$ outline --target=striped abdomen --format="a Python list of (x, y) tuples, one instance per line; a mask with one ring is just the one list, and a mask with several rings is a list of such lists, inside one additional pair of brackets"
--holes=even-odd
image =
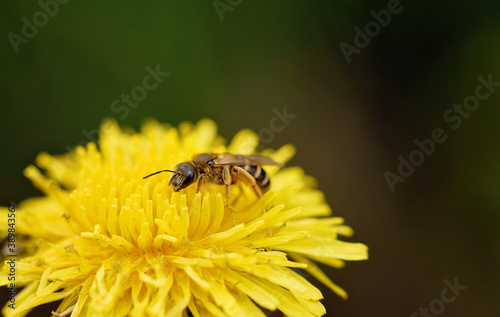
[(269, 176), (264, 170), (261, 166), (254, 166), (247, 165), (243, 166), (239, 166), (244, 169), (255, 178), (257, 184), (263, 193), (267, 192), (270, 186), (270, 180)]

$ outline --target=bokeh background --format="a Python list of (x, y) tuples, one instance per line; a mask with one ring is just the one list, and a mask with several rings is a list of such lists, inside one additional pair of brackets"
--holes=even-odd
[[(499, 316), (500, 254), (498, 228), (500, 220), (500, 89), (494, 92), (454, 131), (443, 119), (443, 113), (475, 92), (479, 76), (500, 81), (500, 7), (496, 1), (401, 1), (390, 21), (348, 62), (339, 45), (343, 42), (354, 45), (355, 27), (362, 29), (375, 18), (369, 12), (384, 10), (395, 1), (219, 1), (208, 1), (151, 1), (147, 3), (128, 1), (69, 1), (44, 23), (40, 20), (37, 34), (23, 43), (11, 44), (12, 33), (22, 36), (22, 26), (43, 8), (37, 1), (4, 1), (0, 4), (1, 104), (1, 205), (40, 194), (21, 173), (40, 151), (61, 154), (76, 144), (88, 142), (103, 118), (114, 117), (121, 124), (137, 129), (149, 116), (174, 125), (207, 117), (217, 120), (221, 134), (229, 140), (240, 128), (262, 131), (279, 110), (296, 115), (282, 131), (275, 133), (265, 145), (276, 148), (289, 142), (297, 145), (298, 153), (289, 165), (299, 165), (317, 179), (336, 215), (341, 216), (355, 229), (355, 236), (347, 240), (365, 242), (370, 248), (370, 261), (349, 262), (343, 270), (326, 269), (333, 280), (346, 289), (350, 298), (345, 302), (321, 285), (329, 316), (410, 316), (440, 296), (446, 279), (468, 286), (452, 303), (446, 304), (443, 316)], [(448, 138), (392, 192), (383, 175), (385, 171), (397, 172), (399, 154), (406, 158), (416, 147), (414, 140), (428, 138), (436, 127), (444, 129)], [(170, 74), (133, 107), (112, 108), (113, 101), (141, 84), (149, 66)], [(31, 315), (41, 314), (57, 307), (47, 305)]]

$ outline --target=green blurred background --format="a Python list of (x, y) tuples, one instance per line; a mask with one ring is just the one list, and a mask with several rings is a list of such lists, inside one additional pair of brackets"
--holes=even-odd
[[(231, 9), (219, 14), (212, 1), (151, 1), (147, 3), (128, 1), (73, 1), (59, 5), (59, 12), (45, 21), (40, 17), (38, 33), (14, 49), (9, 38), (10, 31), (21, 37), (25, 17), (30, 21), (42, 8), (37, 1), (4, 1), (0, 4), (1, 64), (1, 205), (40, 194), (21, 173), (24, 167), (32, 163), (40, 151), (58, 154), (87, 139), (84, 130), (92, 134), (104, 117), (115, 117), (120, 124), (138, 129), (145, 118), (152, 117), (171, 124), (208, 117), (217, 120), (221, 134), (229, 140), (239, 129), (250, 128), (258, 132), (269, 127), (275, 109), (297, 115), (279, 132), (266, 145), (275, 148), (287, 143), (295, 144), (299, 152), (289, 165), (299, 165), (317, 179), (336, 215), (344, 217), (357, 233), (349, 240), (365, 242), (370, 248), (370, 261), (348, 263), (342, 270), (327, 269), (332, 279), (347, 290), (350, 298), (345, 302), (320, 285), (329, 316), (408, 316), (440, 297), (444, 278), (469, 287), (453, 302), (446, 305), (442, 316), (499, 316), (500, 256), (498, 230), (500, 219), (500, 90), (492, 93), (455, 132), (442, 118), (444, 112), (474, 93), (480, 75), (500, 81), (500, 7), (496, 1), (457, 2), (401, 1), (401, 12), (392, 16), (390, 22), (348, 63), (339, 46), (342, 41), (354, 45), (355, 27), (362, 29), (374, 19), (370, 12), (386, 9), (389, 1), (219, 1)], [(406, 158), (416, 147), (413, 140), (429, 138), (434, 128), (443, 128), (449, 136), (404, 183), (398, 183), (392, 193), (382, 173), (397, 171), (399, 154)], [(157, 66), (170, 74), (135, 107), (114, 111), (110, 104), (142, 83), (148, 67)]]

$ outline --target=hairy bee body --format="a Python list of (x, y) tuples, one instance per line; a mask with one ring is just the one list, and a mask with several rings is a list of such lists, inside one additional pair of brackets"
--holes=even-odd
[(174, 173), (169, 182), (176, 192), (198, 181), (198, 192), (203, 184), (210, 183), (226, 186), (226, 194), (229, 198), (230, 187), (229, 186), (240, 182), (252, 187), (254, 191), (259, 198), (270, 189), (270, 181), (269, 174), (261, 167), (264, 165), (282, 165), (265, 156), (255, 155), (238, 155), (227, 153), (217, 154), (205, 153), (194, 156), (191, 161), (179, 163), (173, 170), (162, 170), (146, 176), (144, 178), (163, 172), (170, 172)]

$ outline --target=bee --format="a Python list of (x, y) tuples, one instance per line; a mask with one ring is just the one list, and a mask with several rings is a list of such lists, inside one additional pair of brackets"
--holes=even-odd
[(191, 161), (179, 163), (173, 170), (161, 170), (143, 177), (144, 179), (163, 172), (169, 172), (174, 173), (170, 179), (169, 183), (176, 192), (193, 184), (198, 181), (197, 193), (203, 184), (210, 183), (218, 185), (225, 185), (226, 189), (226, 206), (230, 193), (230, 185), (235, 184), (240, 182), (252, 187), (257, 197), (261, 198), (263, 194), (269, 190), (270, 184), (269, 174), (266, 173), (262, 167), (264, 165), (277, 165), (283, 168), (283, 165), (267, 157), (258, 155), (238, 155), (227, 153), (215, 154), (205, 153), (194, 156)]

